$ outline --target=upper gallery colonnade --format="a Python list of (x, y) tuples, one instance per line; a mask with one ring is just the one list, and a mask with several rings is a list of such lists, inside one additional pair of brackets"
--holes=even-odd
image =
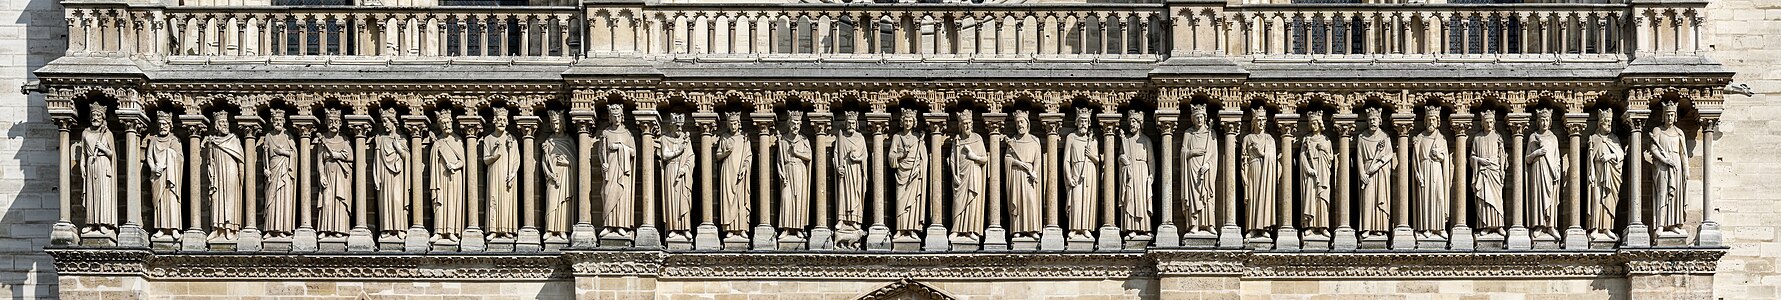
[(1091, 91), (1005, 90), (578, 90), (568, 93), (267, 92), (196, 93), (114, 88), (56, 88), (47, 91), (52, 118), (59, 127), (61, 214), (53, 236), (55, 245), (144, 247), (183, 251), (282, 251), (519, 252), (604, 247), (681, 250), (1118, 251), (1179, 247), (1303, 251), (1374, 249), (1463, 251), (1721, 246), (1707, 178), (1700, 179), (1701, 200), (1688, 200), (1690, 165), (1711, 154), (1722, 95), (1718, 88), (1637, 87), (1621, 90), (1275, 92), (1216, 87)]

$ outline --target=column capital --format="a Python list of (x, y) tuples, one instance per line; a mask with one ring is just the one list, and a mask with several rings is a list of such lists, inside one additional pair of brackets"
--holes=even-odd
[(1702, 132), (1709, 134), (1717, 132), (1721, 121), (1717, 118), (1701, 118), (1699, 121)]
[(467, 137), (473, 138), (481, 135), (483, 128), (483, 123), (482, 118), (474, 115), (468, 115), (464, 116), (459, 116), (456, 121), (459, 122), (460, 127)]

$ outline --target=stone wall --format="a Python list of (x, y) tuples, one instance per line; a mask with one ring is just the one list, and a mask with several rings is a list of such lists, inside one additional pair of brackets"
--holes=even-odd
[(1781, 61), (1781, 2), (1766, 0), (1720, 0), (1709, 3), (1708, 30), (1704, 38), (1713, 50), (1709, 55), (1736, 73), (1735, 84), (1747, 84), (1756, 95), (1747, 96), (1728, 93), (1721, 129), (1725, 133), (1717, 140), (1716, 157), (1709, 158), (1718, 164), (1713, 187), (1715, 206), (1719, 207), (1718, 220), (1722, 225), (1730, 251), (1722, 260), (1715, 278), (1717, 297), (1728, 299), (1781, 299), (1781, 274), (1776, 271), (1776, 264), (1781, 261), (1781, 241), (1776, 241), (1781, 221), (1775, 214), (1781, 211), (1781, 185), (1773, 181), (1781, 172), (1781, 121), (1781, 70), (1774, 69)]
[(57, 281), (52, 262), (40, 249), (48, 243), (48, 228), (53, 224), (57, 211), (55, 184), (55, 126), (49, 123), (43, 95), (27, 95), (20, 92), (20, 87), (33, 78), (32, 71), (63, 55), (66, 48), (66, 31), (62, 8), (55, 0), (10, 0), (0, 5), (0, 138), (0, 193), (0, 298), (25, 299), (44, 297), (55, 297)]

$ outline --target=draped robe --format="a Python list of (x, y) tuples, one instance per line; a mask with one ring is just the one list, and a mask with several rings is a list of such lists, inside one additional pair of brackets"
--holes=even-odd
[(410, 150), (402, 137), (392, 131), (374, 138), (373, 142), (377, 148), (374, 156), (376, 167), (372, 175), (373, 183), (377, 188), (379, 208), (379, 230), (388, 232), (403, 230), (408, 227), (408, 204), (407, 189), (408, 181), (406, 177), (407, 159)]
[(1434, 131), (1430, 130), (1414, 137), (1414, 153), (1416, 193), (1420, 206), (1413, 225), (1417, 230), (1436, 231), (1446, 230), (1451, 206), (1452, 165), (1446, 137)]
[(954, 209), (952, 231), (956, 233), (983, 233), (985, 226), (985, 212), (987, 185), (986, 179), (989, 155), (983, 137), (975, 132), (968, 132), (955, 141), (953, 154), (948, 158), (948, 162), (953, 168), (952, 177)]
[(722, 199), (721, 220), (723, 231), (745, 231), (749, 229), (751, 212), (750, 183), (752, 167), (754, 156), (750, 149), (751, 143), (745, 135), (738, 133), (720, 138), (716, 155), (721, 161), (721, 165), (718, 180), (724, 181), (720, 187)]
[(1472, 139), (1471, 153), (1472, 159), (1471, 166), (1474, 171), (1472, 175), (1471, 186), (1475, 195), (1479, 198), (1476, 211), (1481, 229), (1503, 227), (1505, 222), (1504, 211), (1504, 184), (1506, 175), (1504, 165), (1507, 159), (1507, 154), (1503, 147), (1501, 136), (1492, 131), (1487, 131)]
[(1303, 173), (1301, 182), (1304, 208), (1301, 216), (1302, 226), (1306, 228), (1331, 228), (1330, 216), (1332, 208), (1331, 201), (1332, 181), (1332, 163), (1335, 157), (1331, 143), (1328, 138), (1321, 134), (1313, 134), (1303, 138), (1299, 160)]
[(1590, 212), (1589, 229), (1596, 230), (1612, 230), (1616, 228), (1615, 220), (1618, 214), (1619, 192), (1623, 180), (1622, 176), (1624, 161), (1626, 154), (1617, 139), (1613, 136), (1605, 134), (1597, 134), (1590, 137), (1589, 171), (1586, 180), (1588, 200), (1594, 209)]
[(1154, 179), (1151, 168), (1152, 143), (1150, 139), (1141, 133), (1134, 133), (1124, 136), (1121, 142), (1124, 153), (1119, 157), (1120, 177), (1122, 193), (1122, 226), (1124, 230), (1133, 231), (1149, 231), (1151, 227), (1153, 210), (1152, 203), (1154, 201), (1152, 191)]
[(837, 173), (836, 184), (837, 221), (843, 223), (861, 223), (863, 219), (866, 187), (867, 181), (866, 170), (870, 155), (863, 135), (855, 133), (843, 133), (837, 140), (834, 157), (834, 167)]
[(1252, 133), (1244, 136), (1242, 150), (1242, 169), (1245, 199), (1247, 203), (1248, 221), (1247, 230), (1266, 230), (1279, 224), (1275, 214), (1280, 169), (1279, 156), (1275, 138), (1265, 133)]
[(787, 135), (779, 144), (779, 157), (778, 172), (780, 176), (780, 188), (781, 204), (778, 227), (783, 228), (802, 230), (809, 225), (811, 216), (809, 210), (812, 190), (810, 180), (811, 172), (810, 165), (813, 155), (811, 142), (800, 134), (795, 133)]
[(244, 172), (245, 152), (240, 138), (232, 134), (205, 136), (203, 147), (208, 150), (206, 157), (206, 175), (210, 185), (206, 193), (210, 201), (212, 224), (213, 228), (220, 230), (238, 231), (242, 226), (242, 200), (243, 182), (250, 175)]
[(1065, 143), (1064, 164), (1062, 170), (1067, 190), (1068, 198), (1066, 210), (1070, 219), (1068, 230), (1095, 230), (1095, 216), (1097, 204), (1096, 193), (1096, 185), (1100, 178), (1098, 166), (1101, 158), (1093, 135), (1080, 131), (1068, 136)]
[(1558, 226), (1558, 219), (1561, 183), (1564, 179), (1564, 163), (1562, 159), (1562, 149), (1555, 134), (1546, 130), (1541, 130), (1529, 136), (1527, 149), (1529, 154), (1539, 150), (1545, 152), (1537, 157), (1530, 156), (1527, 161), (1528, 169), (1526, 188), (1529, 207), (1527, 211), (1529, 227), (1542, 228), (1549, 232)]
[(262, 141), (266, 152), (267, 161), (264, 168), (266, 183), (264, 231), (268, 233), (290, 233), (294, 231), (296, 222), (296, 175), (294, 171), (294, 159), (297, 153), (296, 145), (289, 134), (281, 133), (267, 135)]
[(1381, 130), (1374, 130), (1370, 133), (1358, 137), (1357, 153), (1359, 162), (1358, 185), (1362, 188), (1358, 203), (1361, 211), (1357, 230), (1365, 232), (1379, 232), (1390, 231), (1392, 227), (1390, 216), (1392, 201), (1392, 182), (1391, 171), (1396, 167), (1391, 138)]
[(173, 134), (168, 134), (148, 138), (146, 158), (150, 179), (151, 196), (154, 201), (154, 228), (162, 230), (181, 230), (183, 200), (181, 196), (183, 173), (184, 168), (182, 142)]
[(660, 139), (662, 146), (658, 149), (663, 165), (663, 190), (664, 221), (666, 230), (675, 231), (683, 231), (692, 229), (691, 216), (693, 201), (693, 173), (697, 154), (694, 149), (689, 137), (683, 134), (679, 136), (665, 135)]
[(351, 143), (341, 135), (336, 135), (323, 138), (320, 142), (321, 177), (318, 183), (321, 192), (318, 204), (321, 208), (318, 217), (316, 230), (321, 233), (345, 234), (351, 227), (352, 196), (354, 152)]
[(465, 194), (466, 190), (465, 174), (466, 160), (463, 142), (455, 134), (445, 133), (434, 142), (429, 181), (432, 185), (432, 200), (434, 208), (434, 232), (441, 234), (461, 234), (467, 220), (465, 216), (466, 202)]
[(116, 152), (112, 132), (101, 127), (91, 127), (82, 134), (82, 157), (83, 163), (79, 164), (84, 194), (84, 205), (87, 214), (86, 224), (107, 227), (114, 227), (118, 224), (116, 208), (118, 194), (115, 168)]
[(1008, 184), (1007, 190), (1010, 219), (1010, 232), (1040, 232), (1043, 228), (1044, 216), (1042, 191), (1045, 180), (1043, 173), (1043, 145), (1038, 138), (1030, 134), (1011, 137), (1007, 140), (1008, 148), (1005, 158), (1008, 164), (1004, 177)]
[(598, 150), (601, 154), (601, 170), (604, 177), (602, 195), (604, 226), (611, 228), (631, 228), (636, 226), (634, 192), (636, 184), (635, 175), (635, 162), (638, 149), (636, 141), (629, 130), (621, 126), (612, 126), (602, 131)]
[(1653, 129), (1650, 133), (1652, 144), (1645, 154), (1645, 159), (1654, 165), (1652, 171), (1653, 177), (1651, 182), (1655, 216), (1653, 222), (1655, 226), (1672, 227), (1683, 225), (1685, 218), (1685, 196), (1687, 162), (1686, 151), (1688, 140), (1682, 131), (1673, 125)]
[(926, 185), (927, 177), (926, 170), (928, 162), (921, 137), (910, 131), (893, 138), (890, 150), (890, 158), (894, 160), (896, 193), (896, 230), (907, 231), (918, 231), (923, 229), (923, 220), (926, 204)]
[(520, 149), (512, 134), (491, 134), (482, 140), (481, 159), (485, 166), (488, 206), (487, 212), (488, 219), (486, 233), (510, 235), (516, 233), (519, 225), (517, 218), (520, 211), (518, 195), (519, 179), (519, 172), (521, 165)]
[(1209, 230), (1217, 225), (1217, 210), (1214, 206), (1218, 199), (1215, 190), (1217, 186), (1219, 146), (1215, 133), (1210, 131), (1206, 126), (1202, 125), (1184, 133), (1182, 153), (1181, 187), (1186, 219), (1190, 232), (1197, 226), (1201, 230)]
[[(544, 183), (545, 231), (549, 233), (560, 235), (569, 232), (571, 225), (570, 217), (575, 212), (571, 206), (575, 201), (571, 178), (573, 174), (576, 151), (575, 142), (565, 133), (560, 133), (543, 142), (544, 164), (542, 168)], [(609, 219), (614, 215), (606, 215)]]

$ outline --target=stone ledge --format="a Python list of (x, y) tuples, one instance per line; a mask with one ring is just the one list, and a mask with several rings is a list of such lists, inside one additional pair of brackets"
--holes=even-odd
[(137, 249), (46, 248), (54, 259), (59, 273), (69, 275), (138, 276), (152, 280), (173, 279), (352, 279), (375, 280), (437, 279), (466, 280), (554, 280), (573, 277), (635, 276), (665, 278), (827, 278), (855, 279), (1138, 278), (1181, 276), (1293, 279), (1440, 278), (1562, 278), (1625, 277), (1631, 275), (1712, 275), (1726, 250), (1689, 248), (1604, 251), (1498, 252), (1281, 253), (1234, 250), (1154, 249), (1142, 252), (1102, 253), (1066, 253), (1048, 252), (982, 254), (960, 253), (814, 253), (671, 252), (616, 250), (572, 250), (559, 253), (523, 254), (378, 254), (374, 253), (310, 254), (236, 253), (212, 254), (160, 253)]

